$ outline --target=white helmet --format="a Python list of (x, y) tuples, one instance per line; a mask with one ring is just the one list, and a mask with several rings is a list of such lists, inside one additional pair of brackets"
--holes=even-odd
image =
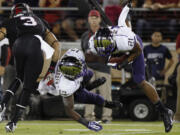
[(111, 55), (112, 51), (113, 53), (116, 47), (116, 44), (113, 38), (112, 31), (107, 27), (102, 27), (95, 33), (94, 40), (94, 46), (99, 55), (107, 57)]
[(62, 58), (65, 57), (69, 56), (74, 57), (79, 60), (84, 61), (85, 61), (85, 57), (83, 52), (80, 50), (76, 48), (72, 48), (74, 49), (69, 49), (62, 57)]
[(82, 51), (76, 48), (73, 49), (69, 49), (62, 57), (58, 62), (57, 66), (56, 67), (56, 72), (60, 72), (66, 77), (70, 79), (74, 79), (73, 80), (78, 78), (82, 76), (83, 76), (87, 69), (86, 70), (85, 57)]

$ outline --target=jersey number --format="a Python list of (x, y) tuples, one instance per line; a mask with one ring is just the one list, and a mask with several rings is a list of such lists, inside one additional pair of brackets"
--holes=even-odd
[(132, 47), (134, 46), (134, 40), (129, 38), (128, 39), (128, 45)]
[(37, 24), (37, 23), (33, 17), (27, 17), (23, 16), (19, 18), (22, 20), (26, 20), (25, 21), (23, 24), (23, 25), (28, 26), (36, 26)]

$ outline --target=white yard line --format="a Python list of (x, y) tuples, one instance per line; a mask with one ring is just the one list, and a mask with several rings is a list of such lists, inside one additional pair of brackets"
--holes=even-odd
[[(153, 130), (141, 129), (113, 129), (113, 130), (114, 131), (118, 131), (131, 132), (135, 132), (133, 131), (137, 132), (141, 132), (139, 131), (146, 132), (150, 132)], [(72, 129), (62, 129), (65, 131), (78, 131), (76, 132), (83, 131), (91, 131), (88, 129), (74, 129), (70, 128)], [(108, 132), (112, 131), (111, 129), (103, 129), (103, 131), (110, 131)]]
[[(138, 134), (136, 135), (143, 134), (148, 134), (152, 133), (150, 134), (155, 133), (164, 133), (159, 131), (155, 131), (144, 129), (114, 129), (112, 130), (114, 131), (125, 132), (123, 133), (103, 133), (102, 135), (123, 135), (130, 134), (135, 135)], [(88, 129), (63, 129), (66, 131), (80, 132), (85, 131), (91, 131)], [(103, 129), (103, 131), (110, 131), (108, 132), (113, 131), (109, 129), (108, 129)], [(129, 131), (133, 131), (134, 132), (129, 132)], [(92, 134), (87, 134), (90, 135)], [(100, 134), (101, 135), (101, 132)]]
[[(134, 127), (143, 127), (141, 126), (150, 127), (148, 126), (154, 127), (158, 127), (156, 126), (160, 127), (164, 125), (162, 124), (149, 124), (147, 123), (143, 124), (145, 123), (141, 124), (137, 124), (133, 123), (135, 124), (101, 124), (104, 126), (118, 126), (125, 127), (129, 126)], [(18, 124), (21, 125), (63, 125), (61, 124), (66, 125), (71, 125), (69, 126), (76, 125), (81, 125), (78, 123), (25, 123), (22, 122)]]
[[(155, 132), (151, 131), (153, 132), (138, 132), (124, 133), (111, 133), (110, 135), (123, 135), (130, 134), (135, 135), (144, 134), (142, 135), (146, 134), (159, 133), (163, 133), (161, 132)], [(110, 134), (102, 134), (104, 135), (108, 135)]]
[[(163, 123), (159, 124), (153, 123), (155, 124), (148, 124), (148, 122), (146, 123), (141, 123), (143, 124), (140, 123), (136, 124), (138, 123), (133, 123), (132, 121), (132, 124), (128, 124), (124, 123), (121, 124), (115, 123), (104, 124), (102, 123), (103, 126), (115, 126), (128, 127), (126, 126), (135, 127), (143, 127), (141, 126), (146, 127), (159, 127), (163, 126)], [(49, 123), (43, 122), (44, 123), (32, 122), (34, 123), (30, 122), (31, 123), (25, 122), (26, 123), (22, 122), (18, 123), (18, 125), (53, 125), (51, 126), (56, 125), (68, 125), (66, 126), (70, 125), (68, 126), (81, 125), (78, 123), (62, 123), (62, 121), (60, 121), (60, 123), (55, 122), (57, 123), (55, 123), (51, 122), (53, 123)], [(180, 124), (176, 124), (177, 127), (180, 127)]]

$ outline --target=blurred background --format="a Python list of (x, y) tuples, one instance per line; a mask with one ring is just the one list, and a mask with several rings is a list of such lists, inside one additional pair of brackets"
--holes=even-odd
[[(165, 74), (165, 78), (159, 86), (153, 83), (157, 81), (154, 79), (152, 75), (148, 76), (152, 83), (157, 89), (160, 96), (166, 95), (162, 97), (166, 105), (176, 111), (177, 92), (176, 79), (177, 73), (175, 67), (179, 61), (177, 56), (179, 55), (176, 51), (176, 44), (179, 40), (178, 35), (180, 31), (180, 0), (132, 0), (132, 7), (129, 13), (132, 27), (132, 30), (142, 38), (144, 46), (149, 45), (153, 42), (152, 35), (155, 32), (160, 32), (162, 36), (160, 42), (169, 49), (172, 56), (173, 62), (169, 69)], [(16, 3), (23, 2), (29, 4), (32, 8), (35, 14), (46, 20), (49, 24), (52, 31), (56, 36), (62, 45), (62, 55), (68, 48), (77, 48), (81, 49), (81, 35), (89, 29), (88, 20), (88, 14), (90, 10), (95, 8), (85, 0), (0, 0), (0, 24), (7, 18), (9, 18), (11, 6)], [(111, 75), (112, 83), (111, 87), (113, 100), (119, 100), (124, 103), (123, 108), (117, 108), (113, 110), (112, 115), (113, 119), (128, 119), (144, 121), (155, 120), (159, 120), (159, 115), (154, 107), (141, 91), (131, 79), (131, 69), (127, 67), (127, 68), (120, 71), (111, 70)], [(61, 97), (54, 97), (50, 94), (42, 95), (37, 94), (31, 96), (31, 104), (24, 115), (23, 119), (49, 119), (68, 118), (65, 113)], [(122, 9), (121, 0), (97, 0), (108, 17), (112, 21), (113, 25), (117, 25), (117, 21)], [(75, 109), (84, 116), (85, 104), (75, 104)], [(100, 108), (96, 107), (95, 110), (97, 119), (101, 119), (102, 111)], [(2, 76), (2, 94), (6, 88), (4, 79), (4, 77), (8, 77), (11, 78), (11, 76)], [(151, 74), (150, 65), (155, 63), (146, 63), (147, 74)], [(10, 117), (7, 110), (6, 119)], [(14, 107), (9, 107), (9, 111)], [(168, 66), (168, 58), (166, 64)], [(165, 90), (165, 94), (161, 94), (164, 92)]]

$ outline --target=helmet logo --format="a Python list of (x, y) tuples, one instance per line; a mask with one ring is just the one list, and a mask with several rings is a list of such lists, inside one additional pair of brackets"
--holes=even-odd
[(15, 10), (15, 14), (19, 14), (21, 11), (22, 13), (22, 9), (21, 9), (17, 7)]
[(116, 45), (114, 39), (113, 41), (113, 37), (112, 34), (108, 28), (101, 28), (101, 30), (100, 28), (96, 34), (95, 33), (94, 42), (94, 46), (96, 50), (99, 54), (99, 55), (107, 57), (115, 50)]

